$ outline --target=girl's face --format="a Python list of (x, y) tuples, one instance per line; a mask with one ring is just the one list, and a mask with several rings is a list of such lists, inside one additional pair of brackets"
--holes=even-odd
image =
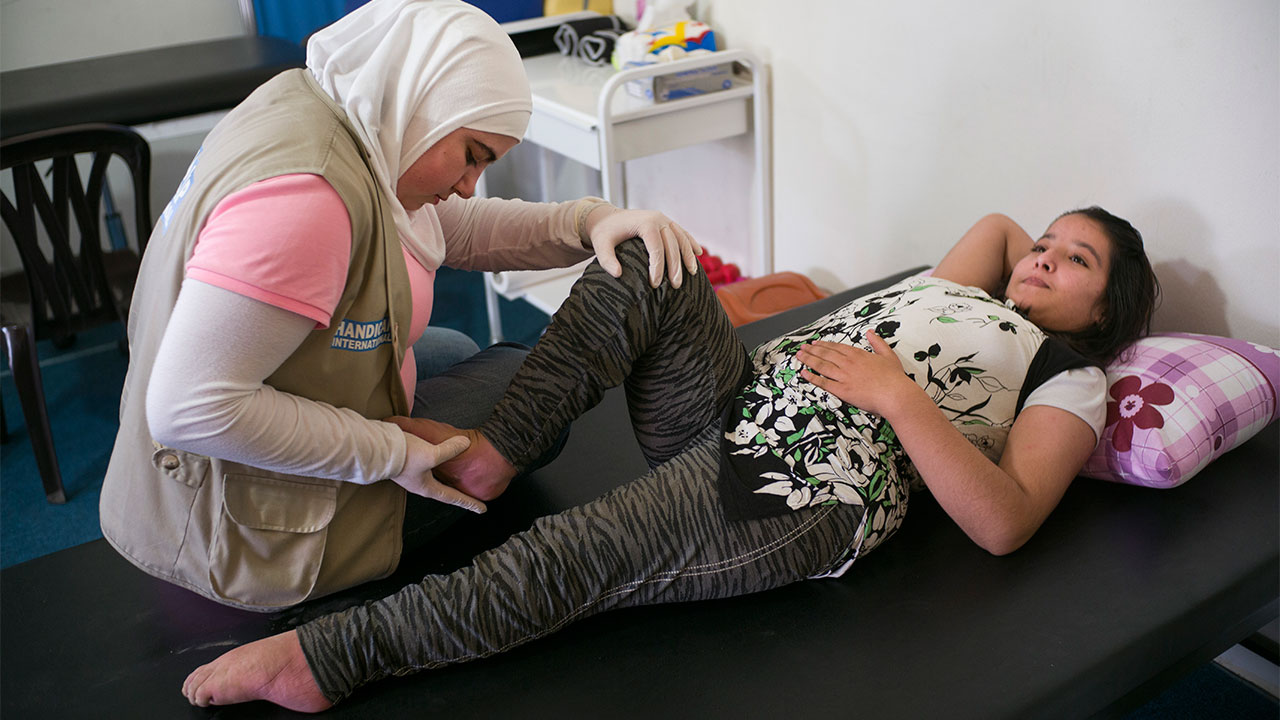
[(1014, 268), (1004, 295), (1025, 312), (1027, 317), (1042, 329), (1059, 332), (1074, 332), (1083, 330), (1099, 321), (1104, 310), (1103, 300), (1109, 274), (1112, 249), (1110, 240), (1097, 224), (1084, 215), (1066, 215), (1054, 222)]
[(481, 173), (487, 166), (501, 157), (519, 142), (517, 138), (465, 128), (461, 128), (446, 135), (424, 152), (400, 177), (396, 186), (396, 196), (407, 211), (415, 211), (427, 204), (435, 204), (455, 194), (465, 198), (471, 197)]

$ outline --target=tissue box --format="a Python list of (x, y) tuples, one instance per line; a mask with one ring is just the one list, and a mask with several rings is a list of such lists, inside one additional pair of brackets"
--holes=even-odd
[(656, 102), (665, 102), (669, 100), (720, 91), (732, 87), (733, 62), (726, 62), (720, 64), (685, 70), (628, 81), (626, 85), (629, 94)]

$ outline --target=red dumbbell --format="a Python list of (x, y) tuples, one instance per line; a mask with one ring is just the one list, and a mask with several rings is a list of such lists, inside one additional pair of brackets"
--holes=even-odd
[(738, 267), (732, 263), (725, 263), (715, 270), (707, 272), (707, 277), (713, 287), (730, 283), (739, 279), (741, 275)]

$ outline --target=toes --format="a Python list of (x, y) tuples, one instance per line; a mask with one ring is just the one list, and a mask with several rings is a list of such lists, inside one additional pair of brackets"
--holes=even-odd
[(201, 680), (200, 684), (193, 688), (191, 702), (194, 706), (205, 707), (242, 702), (247, 698), (236, 699), (227, 695), (235, 696), (234, 689), (228, 687), (225, 674), (211, 674)]
[(209, 672), (209, 665), (204, 665), (191, 672), (184, 681), (182, 688), (182, 693), (187, 700), (192, 704), (196, 704), (196, 692), (202, 685)]
[(195, 693), (195, 697), (192, 704), (198, 707), (207, 707), (218, 704), (214, 700), (213, 691), (202, 685)]

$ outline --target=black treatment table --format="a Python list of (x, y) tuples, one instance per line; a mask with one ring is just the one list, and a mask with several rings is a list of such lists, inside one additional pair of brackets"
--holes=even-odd
[(93, 122), (134, 125), (231, 108), (248, 96), (255, 88), (281, 71), (305, 65), (305, 52), (301, 46), (276, 37), (245, 36), (171, 46), (8, 71), (0, 73), (0, 138), (58, 127)]
[[(992, 557), (968, 540), (927, 495), (916, 495), (902, 531), (838, 580), (814, 581), (729, 600), (626, 610), (594, 617), (502, 656), (369, 685), (328, 713), (335, 718), (836, 718), (1010, 718), (1116, 716), (1138, 705), (1275, 618), (1280, 587), (1278, 432), (1274, 424), (1177, 490), (1151, 490), (1079, 478), (1036, 537), (1007, 558)], [(213, 710), (188, 707), (179, 691), (187, 672), (238, 644), (284, 630), (324, 613), (393, 591), (423, 573), (452, 569), (543, 513), (589, 500), (645, 469), (631, 436), (621, 393), (616, 391), (574, 426), (566, 451), (552, 464), (518, 483), (483, 516), (462, 521), (447, 532), (434, 559), (410, 561), (393, 578), (268, 616), (227, 608), (144, 575), (98, 539), (0, 572), (0, 716), (18, 718), (272, 718), (293, 714), (264, 702)], [(740, 329), (751, 346), (871, 289), (864, 286)]]

